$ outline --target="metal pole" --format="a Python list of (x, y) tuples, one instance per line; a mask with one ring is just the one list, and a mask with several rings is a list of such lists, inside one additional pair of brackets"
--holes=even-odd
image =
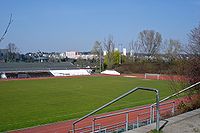
[(160, 123), (160, 118), (159, 105), (159, 90), (157, 90), (156, 95), (156, 116), (157, 114), (156, 121), (156, 130), (159, 131)]
[(119, 44), (120, 47), (119, 50), (120, 48), (119, 53), (120, 53), (119, 60), (119, 64), (122, 64), (121, 61), (122, 63), (121, 59), (122, 61), (121, 52), (122, 48), (122, 44)]
[(72, 133), (75, 133), (75, 124), (73, 124), (72, 129)]
[(93, 119), (92, 128), (92, 132), (94, 133), (95, 131), (95, 118)]
[(173, 102), (172, 105), (173, 106), (172, 109), (172, 115), (174, 115), (175, 109), (175, 102)]
[(152, 105), (152, 116), (153, 120), (152, 118), (152, 123), (154, 123), (154, 111), (155, 113), (154, 108)]
[(102, 62), (101, 57), (102, 59), (101, 54), (102, 50), (101, 49), (101, 45), (100, 47), (100, 52), (99, 50), (100, 54), (100, 74), (101, 72), (101, 68), (102, 64), (101, 66), (102, 63), (101, 60)]
[(152, 106), (150, 106), (150, 125), (152, 122), (152, 115), (153, 117), (152, 112)]
[(126, 131), (128, 131), (128, 124), (129, 122), (128, 123), (129, 119), (128, 121), (129, 117), (129, 115), (130, 114), (126, 113)]

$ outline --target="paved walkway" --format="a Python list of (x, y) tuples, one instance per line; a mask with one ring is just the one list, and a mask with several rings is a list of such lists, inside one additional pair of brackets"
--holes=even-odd
[(200, 133), (200, 109), (199, 109), (183, 114), (182, 114), (173, 118), (168, 119), (168, 123), (166, 125), (162, 130), (164, 133)]
[[(196, 110), (185, 113), (168, 119), (165, 120), (167, 121), (162, 121), (160, 122), (160, 126), (163, 126), (162, 131), (165, 133), (200, 133), (200, 109), (196, 109)], [(155, 129), (155, 123), (150, 125), (138, 128), (134, 130), (126, 132), (127, 133), (146, 133), (153, 129)]]

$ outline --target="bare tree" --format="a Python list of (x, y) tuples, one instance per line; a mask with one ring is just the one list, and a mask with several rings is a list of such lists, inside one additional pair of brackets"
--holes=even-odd
[(196, 55), (200, 56), (200, 23), (198, 26), (191, 30), (188, 36), (189, 36), (189, 42), (188, 49), (190, 54)]
[(107, 66), (108, 68), (112, 68), (114, 63), (113, 57), (115, 44), (114, 45), (113, 37), (111, 36), (109, 36), (107, 40), (105, 38), (104, 42), (104, 46), (107, 54), (107, 59), (108, 61), (107, 64), (108, 62)]
[(138, 42), (136, 41), (135, 43), (133, 40), (129, 43), (130, 55), (130, 59), (131, 57), (133, 62), (136, 57), (137, 59), (137, 53), (140, 53), (141, 48)]
[(7, 47), (9, 53), (18, 53), (19, 51), (16, 45), (14, 44), (16, 43), (9, 43)]
[(13, 22), (12, 15), (11, 13), (10, 18), (8, 24), (3, 34), (0, 38), (0, 44), (1, 42), (5, 37), (12, 22)]
[(98, 56), (98, 59), (99, 57), (102, 52), (101, 42), (97, 41), (95, 41), (94, 45), (91, 52), (96, 55)]
[[(101, 42), (97, 41), (95, 41), (94, 45), (91, 52), (96, 55), (97, 55), (97, 57), (99, 60), (99, 66), (100, 64), (99, 69), (101, 73), (102, 65), (102, 56), (103, 52), (101, 44)], [(98, 61), (97, 62), (98, 64)]]
[[(192, 54), (191, 58), (189, 60), (187, 73), (190, 80), (190, 81), (188, 82), (193, 83), (200, 81), (200, 23), (199, 25), (190, 31), (189, 36), (189, 40), (188, 49), (190, 54)], [(198, 89), (199, 91), (200, 93), (200, 89)]]
[(19, 56), (19, 49), (17, 47), (14, 43), (9, 43), (7, 47), (8, 51), (8, 56), (7, 61), (14, 62), (12, 61), (16, 61), (16, 60)]
[(161, 34), (158, 32), (153, 31), (155, 30), (142, 30), (144, 31), (140, 32), (138, 37), (137, 44), (138, 42), (141, 48), (141, 52), (144, 53), (148, 54), (150, 56), (154, 56), (159, 53), (162, 40)]
[(137, 40), (135, 43), (133, 40), (129, 43), (129, 46), (131, 55), (136, 54), (134, 53), (139, 53), (140, 52), (140, 48), (141, 48)]
[(164, 51), (167, 56), (170, 60), (176, 59), (179, 55), (180, 54), (182, 49), (181, 48), (181, 44), (178, 40), (170, 39), (169, 40), (165, 40), (164, 44), (165, 48), (165, 51)]

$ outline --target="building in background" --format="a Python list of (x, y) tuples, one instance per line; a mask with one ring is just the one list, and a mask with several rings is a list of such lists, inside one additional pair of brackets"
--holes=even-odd
[(69, 51), (65, 52), (66, 57), (72, 59), (78, 59), (80, 57), (80, 53), (75, 51)]
[(126, 48), (123, 48), (123, 55), (126, 56), (127, 54)]
[(83, 59), (89, 60), (87, 59), (93, 59), (97, 58), (97, 55), (95, 55), (90, 52), (81, 52), (71, 51), (67, 51), (66, 53), (65, 51), (65, 55), (67, 58), (74, 59), (80, 59), (78, 58)]

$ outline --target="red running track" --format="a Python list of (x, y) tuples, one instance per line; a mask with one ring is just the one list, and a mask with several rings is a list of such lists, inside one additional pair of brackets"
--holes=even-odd
[[(38, 80), (47, 79), (62, 78), (76, 78), (85, 77), (89, 77), (94, 76), (92, 77), (101, 76), (117, 76), (115, 75), (111, 75), (95, 74), (91, 74), (93, 75), (79, 76), (65, 76), (49, 77), (44, 77), (28, 78), (16, 78), (4, 79), (0, 79), (0, 81), (4, 81), (19, 80)], [(180, 81), (182, 80), (186, 80), (186, 78), (182, 76), (170, 75), (172, 76), (168, 75), (162, 75), (161, 73), (159, 80), (176, 80)], [(144, 74), (128, 74), (130, 75), (124, 74), (120, 74), (122, 75), (118, 75), (122, 77), (136, 78), (140, 78), (144, 79), (145, 78)], [(155, 76), (148, 76), (148, 79), (157, 79), (157, 77)]]

